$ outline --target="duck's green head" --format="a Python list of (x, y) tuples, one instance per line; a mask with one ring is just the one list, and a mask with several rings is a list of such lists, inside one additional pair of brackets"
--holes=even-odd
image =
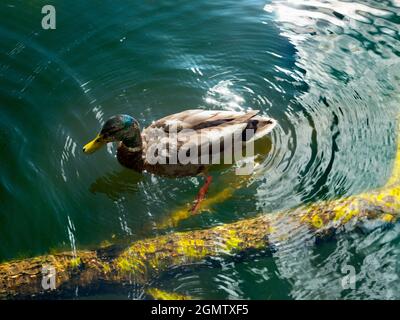
[(100, 132), (93, 140), (86, 144), (83, 148), (83, 152), (89, 154), (94, 152), (98, 150), (107, 143), (121, 141), (129, 147), (133, 147), (140, 146), (141, 144), (140, 130), (138, 122), (132, 117), (128, 115), (115, 115), (106, 121), (103, 126)]

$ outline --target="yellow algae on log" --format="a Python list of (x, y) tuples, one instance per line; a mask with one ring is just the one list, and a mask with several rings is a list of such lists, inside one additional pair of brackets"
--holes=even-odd
[(153, 297), (156, 300), (193, 300), (193, 298), (189, 296), (175, 293), (168, 292), (160, 289), (154, 288), (150, 288), (146, 290), (146, 293)]
[(200, 239), (188, 239), (184, 238), (178, 241), (178, 249), (177, 247), (178, 252), (188, 257), (193, 257), (198, 258), (203, 257), (207, 254), (207, 250), (205, 246), (204, 240)]

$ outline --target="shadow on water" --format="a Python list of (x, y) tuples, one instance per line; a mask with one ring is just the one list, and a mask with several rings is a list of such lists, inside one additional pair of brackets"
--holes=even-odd
[(115, 201), (121, 198), (122, 195), (128, 196), (131, 194), (135, 194), (138, 190), (138, 183), (143, 180), (143, 176), (131, 170), (127, 169), (123, 169), (118, 171), (109, 173), (103, 176), (96, 179), (90, 186), (89, 191), (95, 194), (99, 193), (107, 195), (111, 200)]

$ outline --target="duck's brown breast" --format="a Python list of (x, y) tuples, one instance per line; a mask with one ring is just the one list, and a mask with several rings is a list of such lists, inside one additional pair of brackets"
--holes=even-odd
[(120, 143), (118, 148), (117, 151), (117, 158), (119, 163), (125, 167), (129, 168), (141, 173), (144, 169), (144, 163), (141, 150), (133, 152), (127, 147), (122, 143)]

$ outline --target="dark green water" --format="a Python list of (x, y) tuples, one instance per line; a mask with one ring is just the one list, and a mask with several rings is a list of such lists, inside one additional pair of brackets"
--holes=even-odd
[[(115, 241), (153, 236), (163, 233), (153, 226), (175, 208), (193, 200), (201, 178), (168, 179), (147, 175), (139, 176), (121, 167), (115, 159), (115, 145), (88, 157), (81, 152), (81, 146), (94, 136), (107, 118), (118, 113), (132, 114), (144, 126), (163, 116), (189, 108), (240, 110), (248, 108), (258, 109), (279, 121), (279, 127), (271, 134), (272, 150), (262, 165), (262, 174), (235, 193), (234, 197), (215, 206), (212, 211), (188, 220), (168, 231), (197, 229), (284, 209), (308, 202), (352, 194), (382, 185), (389, 176), (395, 148), (395, 127), (400, 98), (400, 4), (398, 0), (346, 2), (337, 0), (321, 1), (149, 1), (51, 1), (57, 11), (57, 30), (41, 29), (41, 8), (47, 1), (2, 1), (0, 8), (0, 261), (36, 255), (59, 249), (70, 250), (95, 247), (104, 240)], [(307, 245), (308, 234), (291, 244), (277, 243), (273, 253), (241, 261), (220, 261), (218, 267), (203, 267), (191, 272), (179, 270), (154, 281), (154, 286), (202, 298), (281, 299), (400, 298), (400, 230), (398, 225), (389, 230), (379, 230), (365, 234), (343, 233), (334, 240), (315, 246)], [(356, 290), (343, 290), (341, 267), (346, 264), (353, 264), (357, 272)], [(134, 287), (128, 292), (113, 292), (111, 298), (145, 298), (141, 288)], [(224, 185), (222, 175), (217, 175), (210, 193), (219, 191)], [(101, 298), (107, 293), (100, 290), (93, 297)]]

